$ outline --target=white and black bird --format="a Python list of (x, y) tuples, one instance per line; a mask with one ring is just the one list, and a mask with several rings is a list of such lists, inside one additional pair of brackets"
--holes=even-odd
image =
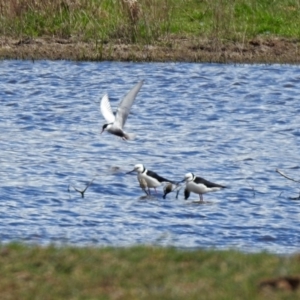
[(203, 201), (203, 194), (210, 192), (213, 192), (218, 191), (224, 188), (226, 188), (227, 187), (219, 184), (213, 183), (203, 178), (195, 176), (193, 173), (187, 173), (182, 181), (182, 182), (186, 182), (186, 185), (184, 193), (186, 201), (189, 197), (191, 192), (198, 194), (199, 194), (200, 200), (202, 203)]
[[(140, 184), (140, 187), (144, 190), (147, 195), (150, 195), (150, 188), (154, 188), (156, 193), (156, 188), (160, 186), (164, 183), (173, 183), (173, 181), (171, 181), (163, 177), (152, 171), (146, 169), (143, 164), (136, 164), (133, 170), (126, 173), (128, 174), (133, 172), (137, 172), (138, 173), (137, 177)], [(148, 187), (148, 192), (147, 190)]]
[(115, 116), (111, 108), (110, 102), (109, 101), (108, 94), (105, 94), (102, 98), (100, 104), (100, 110), (107, 123), (103, 125), (101, 133), (105, 131), (118, 136), (125, 140), (134, 139), (134, 134), (125, 133), (123, 129), (131, 108), (136, 97), (144, 82), (145, 81), (141, 81), (135, 85), (127, 94), (120, 103), (118, 107)]
[(172, 192), (177, 191), (176, 196), (177, 199), (178, 197), (178, 195), (181, 188), (180, 183), (169, 182), (164, 186), (164, 190), (163, 199), (166, 199), (167, 194), (171, 193)]

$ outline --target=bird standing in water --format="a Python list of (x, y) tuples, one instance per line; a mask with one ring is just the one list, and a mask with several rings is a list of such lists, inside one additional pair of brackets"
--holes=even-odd
[[(161, 184), (166, 182), (170, 183), (174, 183), (173, 182), (163, 177), (152, 171), (148, 170), (141, 164), (136, 164), (133, 170), (126, 173), (128, 174), (133, 172), (137, 172), (138, 174), (138, 180), (142, 189), (146, 192), (146, 194), (150, 195), (150, 188), (154, 188), (156, 192), (156, 187), (163, 185)], [(148, 188), (148, 192), (147, 193), (146, 188)]]
[(203, 194), (210, 192), (218, 191), (224, 188), (227, 188), (224, 186), (219, 184), (213, 183), (203, 178), (195, 176), (193, 173), (187, 173), (182, 181), (182, 182), (186, 182), (186, 187), (184, 192), (186, 201), (189, 197), (191, 192), (198, 194), (200, 198), (200, 202), (203, 202)]

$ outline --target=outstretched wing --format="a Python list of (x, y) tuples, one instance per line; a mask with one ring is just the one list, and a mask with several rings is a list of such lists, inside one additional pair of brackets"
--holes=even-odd
[(112, 111), (108, 97), (108, 96), (106, 93), (102, 98), (100, 104), (100, 110), (103, 116), (108, 123), (113, 123), (115, 121), (115, 117)]
[(121, 128), (123, 128), (128, 116), (133, 103), (136, 97), (144, 82), (143, 80), (142, 80), (131, 89), (121, 102), (117, 110), (116, 117), (116, 121), (120, 127)]

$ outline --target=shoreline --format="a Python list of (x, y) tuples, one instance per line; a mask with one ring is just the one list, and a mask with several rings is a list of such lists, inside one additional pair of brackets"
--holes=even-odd
[(125, 44), (117, 40), (113, 40), (106, 43), (86, 42), (81, 41), (74, 38), (65, 39), (53, 37), (30, 38), (18, 39), (7, 37), (0, 37), (0, 59), (51, 60), (94, 61), (122, 61), (145, 62), (183, 62), (206, 63), (234, 63), (257, 64), (300, 64), (300, 40), (274, 37), (272, 38), (257, 38), (243, 42), (239, 42), (199, 39), (184, 37), (172, 37), (167, 40), (163, 40), (150, 45), (132, 44)]

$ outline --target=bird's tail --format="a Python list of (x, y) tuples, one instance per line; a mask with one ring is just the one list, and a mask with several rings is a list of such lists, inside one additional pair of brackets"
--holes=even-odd
[(136, 134), (130, 133), (124, 133), (124, 138), (127, 140), (134, 140), (136, 136)]

